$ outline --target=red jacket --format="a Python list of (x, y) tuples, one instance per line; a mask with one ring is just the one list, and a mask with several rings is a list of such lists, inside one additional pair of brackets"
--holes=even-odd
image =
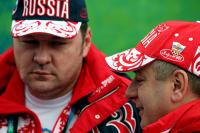
[(179, 107), (172, 112), (171, 112), (157, 121), (157, 122), (151, 124), (143, 128), (143, 133), (199, 133), (200, 131), (200, 98), (199, 100), (195, 100)]
[[(119, 76), (112, 72), (107, 66), (104, 59), (105, 56), (93, 45), (92, 45), (89, 53), (85, 60), (79, 79), (73, 90), (73, 95), (70, 103), (73, 105), (77, 104), (80, 101), (86, 100), (83, 111), (80, 108), (80, 113), (78, 118), (69, 132), (77, 133), (92, 132), (105, 132), (103, 131), (119, 132), (123, 133), (128, 132), (139, 132), (141, 128), (138, 128), (139, 122), (138, 115), (134, 106), (134, 104), (127, 102), (127, 100), (124, 96), (125, 91), (130, 81), (123, 77)], [(2, 55), (0, 57), (0, 65), (2, 69), (0, 71), (0, 92), (3, 92), (0, 98), (0, 114), (3, 115), (8, 116), (12, 114), (21, 114), (19, 115), (27, 114), (31, 117), (35, 125), (34, 132), (41, 133), (41, 126), (38, 117), (31, 111), (24, 106), (25, 100), (24, 85), (19, 76), (19, 74), (15, 66), (12, 47)], [(126, 117), (120, 120), (120, 121), (115, 119), (115, 117), (111, 117), (114, 112), (119, 112), (121, 109), (122, 115)], [(106, 123), (111, 123), (110, 126), (106, 126)], [(96, 115), (100, 116), (97, 120)], [(127, 115), (127, 111), (131, 113)]]

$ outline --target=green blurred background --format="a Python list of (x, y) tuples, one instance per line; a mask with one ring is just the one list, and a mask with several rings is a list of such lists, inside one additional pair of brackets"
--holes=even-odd
[[(138, 43), (149, 31), (159, 23), (169, 20), (180, 20), (195, 21), (199, 20), (200, 14), (200, 0), (86, 0), (89, 14), (90, 21), (89, 23), (91, 27), (93, 36), (93, 41), (99, 49), (109, 55), (132, 47)], [(1, 53), (11, 46), (12, 42), (10, 33), (11, 17), (12, 9), (15, 5), (15, 0), (1, 0), (0, 5), (1, 12), (0, 13), (0, 53)]]

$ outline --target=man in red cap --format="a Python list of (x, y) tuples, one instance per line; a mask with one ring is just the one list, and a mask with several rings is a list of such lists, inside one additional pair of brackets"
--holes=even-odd
[(116, 71), (124, 72), (129, 71), (134, 71), (136, 75), (126, 92), (126, 97), (133, 100), (140, 111), (141, 120), (141, 124), (144, 133), (179, 133), (200, 132), (200, 23), (196, 22), (170, 21), (159, 25), (150, 32), (136, 47), (106, 58), (106, 60), (109, 66)]
[(32, 133), (48, 132), (55, 133), (82, 133), (91, 132), (95, 133), (106, 132), (119, 133), (140, 132), (139, 121), (137, 112), (133, 102), (128, 102), (124, 96), (126, 88), (130, 82), (128, 79), (117, 75), (108, 68), (104, 59), (105, 55), (98, 50), (91, 42), (91, 32), (87, 25), (88, 19), (86, 7), (84, 0), (17, 0), (17, 6), (13, 12), (12, 21), (12, 25), (13, 47), (0, 56), (0, 64), (1, 68), (0, 73), (0, 132), (17, 133), (15, 132)]

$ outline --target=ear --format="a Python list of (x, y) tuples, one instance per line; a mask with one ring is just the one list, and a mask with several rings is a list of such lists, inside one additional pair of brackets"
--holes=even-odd
[(92, 36), (91, 31), (89, 26), (86, 32), (83, 44), (83, 57), (86, 57), (88, 54), (91, 44), (91, 38)]
[(189, 88), (188, 81), (188, 77), (187, 73), (183, 70), (175, 70), (172, 75), (173, 85), (171, 97), (172, 102), (175, 103), (181, 102), (185, 97), (188, 91), (188, 86)]

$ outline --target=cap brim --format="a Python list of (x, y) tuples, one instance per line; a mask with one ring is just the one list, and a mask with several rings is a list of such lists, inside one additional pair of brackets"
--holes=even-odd
[(108, 57), (105, 58), (107, 59), (105, 59), (110, 68), (111, 68), (115, 71), (122, 72), (134, 71), (139, 69), (143, 67), (147, 64), (155, 60), (155, 58), (152, 58), (142, 53), (136, 49), (134, 48), (130, 49), (129, 49), (120, 53), (118, 53)]
[(12, 23), (12, 27), (11, 32), (12, 30), (12, 36), (14, 37), (18, 37), (30, 34), (37, 33), (46, 33), (54, 35), (59, 37), (66, 38), (72, 38), (76, 36), (77, 35), (81, 25), (81, 22), (62, 21), (58, 21), (44, 20), (13, 20)]

